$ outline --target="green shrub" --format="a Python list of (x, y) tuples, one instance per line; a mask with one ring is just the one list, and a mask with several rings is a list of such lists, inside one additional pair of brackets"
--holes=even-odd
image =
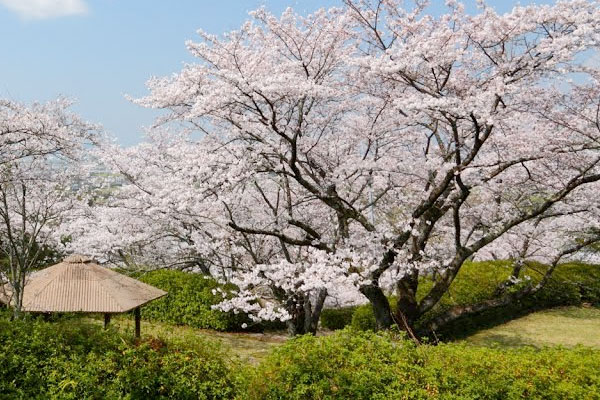
[[(214, 279), (202, 274), (185, 272), (174, 270), (154, 270), (135, 277), (146, 283), (168, 292), (167, 296), (148, 304), (142, 308), (142, 318), (157, 321), (178, 325), (185, 325), (202, 329), (211, 329), (221, 331), (257, 331), (285, 329), (285, 324), (279, 321), (258, 323), (251, 321), (244, 313), (224, 312), (212, 309), (213, 305), (220, 303), (223, 298), (221, 293), (215, 291), (221, 291), (227, 295), (235, 289), (235, 285), (224, 285), (219, 283)], [(242, 328), (243, 324), (247, 328)]]
[(35, 319), (20, 321), (9, 321), (6, 317), (0, 320), (0, 399), (44, 399), (48, 398), (71, 399), (117, 399), (121, 398), (138, 399), (160, 398), (195, 399), (229, 399), (233, 397), (233, 372), (230, 359), (217, 343), (195, 338), (186, 338), (185, 342), (164, 342), (155, 338), (136, 344), (122, 337), (115, 331), (102, 329), (98, 326), (73, 318), (51, 323)]
[(600, 397), (600, 351), (581, 348), (572, 350), (562, 349), (515, 349), (507, 350), (472, 347), (462, 344), (448, 344), (437, 346), (424, 345), (418, 347), (408, 340), (399, 340), (391, 334), (362, 333), (346, 329), (325, 337), (302, 337), (291, 340), (276, 350), (256, 368), (246, 371), (238, 399), (483, 399), (592, 399)]
[(600, 266), (576, 262), (572, 262), (570, 263), (562, 264), (555, 273), (555, 279), (559, 282), (563, 282), (567, 283), (572, 287), (576, 288), (581, 297), (581, 302), (586, 302), (600, 307)]
[(321, 327), (326, 329), (333, 330), (337, 330), (342, 329), (352, 323), (353, 315), (357, 307), (344, 307), (340, 308), (323, 309), (320, 320), (321, 322)]
[(495, 348), (476, 347), (463, 343), (417, 346), (400, 335), (392, 333), (379, 334), (345, 329), (328, 336), (316, 337), (307, 335), (290, 340), (270, 353), (258, 366), (247, 366), (241, 373), (239, 366), (217, 343), (192, 335), (173, 341), (149, 337), (136, 344), (113, 330), (102, 330), (99, 325), (72, 318), (49, 322), (33, 318), (22, 321), (9, 321), (7, 317), (0, 315), (0, 399), (308, 399), (569, 399), (600, 399), (600, 350), (580, 347), (575, 349)]
[[(216, 344), (212, 342), (198, 343), (190, 348), (189, 342), (182, 346), (175, 343), (166, 344), (160, 340), (152, 339), (135, 346), (122, 345), (105, 355), (91, 354), (79, 354), (61, 365), (56, 365), (49, 377), (49, 393), (51, 397), (70, 399), (93, 398), (101, 399), (108, 398), (121, 398), (144, 399), (152, 398), (177, 399), (195, 399), (199, 398), (228, 399), (233, 396), (232, 372)], [(73, 365), (80, 367), (73, 370)]]
[(170, 270), (156, 270), (146, 273), (138, 278), (142, 281), (166, 291), (168, 295), (147, 305), (142, 308), (142, 318), (179, 325), (186, 325), (197, 328), (217, 330), (221, 331), (242, 330), (241, 325), (249, 322), (246, 316), (242, 314), (226, 313), (210, 308), (219, 303), (223, 298), (221, 294), (213, 292), (220, 289), (227, 293), (234, 286), (224, 286), (206, 275)]
[(76, 323), (70, 320), (58, 322), (60, 329), (52, 328), (50, 324), (37, 319), (28, 318), (23, 321), (9, 321), (9, 314), (5, 314), (0, 319), (0, 398), (37, 398), (46, 390), (46, 378), (56, 363), (63, 362), (72, 354), (81, 354), (107, 351), (118, 344), (116, 337), (100, 331), (95, 327), (85, 324)]
[(376, 320), (373, 311), (372, 306), (369, 304), (358, 306), (353, 314), (351, 322), (351, 326), (354, 330), (363, 331), (376, 331)]
[[(289, 341), (284, 345), (274, 350), (272, 354), (255, 369), (248, 372), (245, 388), (239, 396), (240, 399), (381, 399), (390, 397), (381, 397), (387, 389), (396, 386), (401, 375), (414, 367), (419, 368), (417, 355), (412, 344), (408, 342), (394, 342), (383, 336), (346, 330), (324, 337), (303, 336)], [(405, 359), (405, 363), (400, 362)]]
[(440, 394), (439, 398), (449, 398), (451, 393), (460, 393), (460, 398), (475, 399), (600, 399), (600, 351), (588, 348), (580, 347), (574, 349), (554, 348), (539, 349), (531, 347), (509, 349), (501, 348), (487, 348), (471, 346), (464, 343), (453, 343), (436, 346), (426, 346), (422, 351), (429, 378), (428, 385), (435, 385)]
[[(362, 331), (376, 331), (376, 320), (373, 311), (372, 305), (369, 303), (357, 307), (352, 317), (351, 327), (355, 330)], [(397, 300), (394, 296), (391, 296), (387, 298), (393, 311), (395, 309)]]

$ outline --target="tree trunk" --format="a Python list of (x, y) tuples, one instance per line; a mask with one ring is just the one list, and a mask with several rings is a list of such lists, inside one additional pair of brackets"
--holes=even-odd
[(464, 306), (455, 306), (432, 320), (429, 325), (429, 330), (434, 331), (447, 324), (460, 318), (468, 315), (472, 315), (484, 312), (492, 309), (509, 305), (529, 295), (533, 294), (542, 288), (544, 286), (539, 284), (534, 287), (529, 286), (518, 292), (506, 294), (500, 297), (480, 302), (480, 303)]
[(397, 306), (395, 313), (396, 318), (395, 319), (400, 329), (406, 331), (411, 338), (418, 340), (414, 326), (420, 315), (416, 294), (418, 283), (418, 277), (415, 273), (410, 275), (407, 275), (398, 281), (397, 286), (397, 291), (398, 295)]
[(317, 294), (316, 298), (310, 309), (304, 314), (307, 316), (305, 320), (305, 333), (309, 333), (315, 335), (317, 331), (319, 321), (321, 312), (323, 308), (325, 300), (327, 296), (327, 289), (321, 289)]
[(511, 276), (506, 280), (500, 283), (496, 289), (494, 293), (495, 296), (500, 296), (506, 292), (510, 287), (514, 286), (517, 279), (519, 279), (521, 271), (524, 266), (524, 259), (520, 259), (513, 262), (513, 270)]
[(23, 292), (23, 288), (16, 285), (13, 285), (13, 300), (14, 298), (13, 307), (13, 319), (20, 319), (22, 315)]
[(321, 289), (317, 294), (313, 302), (309, 295), (298, 296), (300, 297), (297, 302), (292, 305), (288, 310), (292, 314), (292, 318), (286, 322), (288, 333), (291, 336), (307, 334), (316, 334), (321, 313), (327, 294), (327, 289)]
[(304, 302), (305, 302), (304, 296), (299, 295), (297, 300), (289, 303), (288, 306), (288, 312), (291, 314), (292, 318), (286, 322), (287, 327), (289, 336), (301, 335), (305, 333), (305, 317), (306, 319)]
[(380, 287), (375, 284), (369, 284), (360, 288), (361, 293), (368, 298), (372, 306), (376, 322), (376, 326), (378, 330), (389, 329), (394, 324), (388, 299), (383, 292)]
[(288, 336), (292, 337), (297, 335), (298, 334), (297, 323), (292, 319), (291, 319), (287, 321), (286, 322)]
[(141, 334), (141, 318), (140, 307), (138, 307), (134, 309), (135, 327), (135, 338), (140, 338)]

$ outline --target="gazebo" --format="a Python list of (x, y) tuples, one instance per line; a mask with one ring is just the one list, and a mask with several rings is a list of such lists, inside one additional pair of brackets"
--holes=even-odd
[(112, 314), (123, 313), (134, 310), (135, 320), (135, 336), (140, 337), (140, 306), (166, 295), (164, 291), (99, 265), (90, 258), (79, 255), (72, 255), (67, 257), (60, 263), (34, 273), (29, 278), (24, 288), (23, 301), (23, 311), (45, 313), (71, 312), (82, 313), (104, 313), (104, 327), (108, 326)]

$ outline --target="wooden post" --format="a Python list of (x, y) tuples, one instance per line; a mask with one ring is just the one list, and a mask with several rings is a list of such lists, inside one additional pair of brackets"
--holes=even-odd
[(111, 315), (109, 313), (105, 313), (104, 316), (104, 329), (107, 329), (109, 325), (111, 319)]
[(141, 319), (140, 311), (140, 307), (136, 307), (134, 311), (135, 321), (135, 337), (138, 338), (140, 337), (140, 333), (141, 333), (140, 329)]

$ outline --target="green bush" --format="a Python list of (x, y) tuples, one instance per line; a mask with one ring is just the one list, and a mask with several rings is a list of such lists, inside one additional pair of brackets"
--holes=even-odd
[[(357, 307), (352, 317), (351, 327), (355, 330), (362, 331), (376, 331), (376, 320), (373, 311), (372, 305), (369, 303)], [(390, 296), (388, 299), (391, 309), (394, 310), (396, 306), (397, 300), (394, 296)]]
[(495, 349), (472, 347), (463, 344), (425, 345), (416, 347), (411, 341), (400, 340), (392, 335), (361, 332), (346, 329), (325, 337), (306, 336), (291, 340), (276, 350), (256, 368), (246, 371), (238, 399), (483, 399), (592, 399), (600, 397), (600, 351), (581, 348), (572, 350), (562, 349)]
[(328, 336), (316, 337), (309, 335), (290, 340), (270, 353), (258, 366), (247, 365), (243, 370), (217, 343), (193, 335), (176, 340), (165, 341), (157, 338), (148, 338), (136, 343), (112, 330), (104, 330), (99, 326), (74, 317), (49, 323), (35, 318), (22, 321), (9, 321), (7, 316), (0, 316), (0, 399), (324, 399), (584, 399), (600, 399), (600, 350), (580, 347), (574, 349), (552, 348), (489, 348), (472, 346), (462, 343), (417, 346), (399, 334), (389, 333), (358, 332), (347, 328)]
[(559, 282), (564, 282), (575, 288), (580, 296), (581, 302), (586, 302), (598, 306), (600, 305), (600, 266), (596, 265), (592, 265), (576, 262), (559, 265), (560, 266), (555, 273), (555, 279)]
[(171, 270), (156, 270), (144, 274), (138, 278), (143, 282), (167, 291), (168, 295), (147, 305), (142, 308), (142, 318), (179, 325), (186, 325), (197, 328), (218, 330), (223, 331), (242, 330), (241, 323), (249, 323), (248, 318), (242, 314), (226, 313), (210, 308), (219, 303), (223, 298), (220, 293), (213, 294), (217, 290), (221, 290), (227, 293), (234, 286), (226, 286), (205, 275)]
[(96, 352), (104, 352), (118, 345), (115, 335), (108, 335), (89, 325), (81, 324), (73, 324), (68, 320), (60, 324), (60, 329), (52, 329), (49, 324), (39, 320), (9, 321), (9, 314), (5, 313), (0, 319), (0, 398), (36, 398), (46, 391), (46, 378), (51, 371), (53, 365), (64, 362), (71, 354), (82, 354)]
[(0, 399), (15, 399), (118, 399), (122, 398), (135, 399), (164, 398), (191, 399), (229, 399), (233, 397), (233, 373), (231, 361), (218, 344), (197, 338), (186, 338), (185, 342), (164, 342), (158, 339), (149, 339), (136, 344), (122, 337), (115, 331), (102, 329), (98, 326), (73, 318), (51, 323), (36, 319), (21, 321), (8, 321), (7, 317), (0, 319)]
[(56, 364), (48, 379), (50, 397), (69, 399), (94, 398), (100, 399), (109, 398), (121, 398), (144, 399), (152, 398), (177, 399), (195, 399), (199, 398), (228, 399), (233, 396), (232, 372), (222, 356), (218, 347), (214, 347), (215, 343), (203, 343), (190, 347), (190, 342), (183, 345), (172, 343), (166, 344), (160, 340), (152, 339), (135, 346), (121, 346), (106, 355), (90, 354), (79, 354), (63, 364)]
[(333, 330), (337, 330), (342, 329), (352, 323), (353, 315), (357, 307), (344, 307), (338, 308), (324, 309), (321, 314), (320, 320), (322, 328)]
[(376, 321), (371, 304), (365, 304), (357, 307), (352, 317), (351, 323), (351, 327), (356, 330), (361, 331), (376, 331)]
[(247, 372), (245, 387), (239, 395), (240, 399), (382, 399), (391, 397), (381, 397), (388, 391), (384, 388), (392, 388), (401, 375), (414, 367), (418, 368), (419, 361), (413, 345), (407, 342), (394, 342), (383, 336), (346, 330), (324, 337), (303, 336), (289, 341), (284, 345), (276, 349), (258, 367)]
[[(213, 305), (220, 303), (224, 296), (217, 291), (221, 291), (227, 295), (237, 287), (233, 285), (224, 285), (219, 283), (214, 279), (202, 274), (185, 272), (174, 270), (155, 270), (136, 276), (137, 279), (168, 292), (168, 295), (142, 307), (142, 318), (157, 321), (178, 325), (185, 325), (197, 328), (224, 331), (257, 331), (285, 329), (285, 324), (278, 321), (257, 323), (252, 321), (244, 313), (224, 312), (212, 309)], [(247, 328), (241, 328), (244, 323)]]
[(486, 348), (471, 346), (464, 343), (453, 343), (436, 346), (426, 346), (422, 351), (429, 378), (428, 384), (436, 386), (442, 398), (449, 398), (451, 393), (460, 393), (460, 398), (475, 399), (594, 399), (600, 398), (600, 351), (583, 347), (573, 349), (555, 348), (540, 348), (526, 347), (509, 349), (503, 348)]

